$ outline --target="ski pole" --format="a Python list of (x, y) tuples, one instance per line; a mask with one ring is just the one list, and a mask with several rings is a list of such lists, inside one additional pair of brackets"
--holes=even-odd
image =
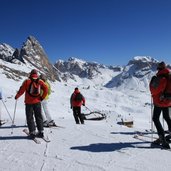
[(152, 130), (151, 138), (153, 142), (153, 128), (154, 130), (153, 125), (153, 108), (152, 95), (151, 98), (151, 132)]
[(163, 128), (165, 131), (164, 119), (163, 114), (162, 116)]
[(14, 113), (12, 123), (12, 129), (11, 134), (13, 134), (14, 123), (15, 119), (16, 111), (17, 104), (17, 100), (16, 99), (15, 104)]
[(12, 122), (12, 125), (14, 125), (15, 117), (16, 113), (17, 101), (17, 99), (15, 103), (14, 114)]
[(91, 112), (91, 111), (86, 105), (85, 108)]
[(9, 116), (11, 121), (12, 121), (12, 118), (5, 104), (3, 100), (1, 99), (4, 106)]

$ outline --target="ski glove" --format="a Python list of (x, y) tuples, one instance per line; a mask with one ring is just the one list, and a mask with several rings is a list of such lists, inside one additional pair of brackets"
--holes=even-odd
[(17, 94), (15, 97), (15, 100), (19, 99), (18, 98)]
[(82, 105), (85, 106), (84, 102)]
[(44, 100), (41, 96), (40, 99), (40, 101), (43, 101)]
[(72, 105), (71, 108), (72, 110)]

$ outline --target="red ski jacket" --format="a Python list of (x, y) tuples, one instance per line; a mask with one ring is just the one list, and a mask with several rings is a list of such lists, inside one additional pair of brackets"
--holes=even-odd
[(72, 107), (79, 107), (83, 104), (85, 104), (85, 99), (83, 95), (82, 96), (82, 101), (75, 101), (74, 99), (77, 93), (81, 93), (80, 92), (79, 90), (75, 90), (71, 96), (70, 100), (71, 106)]
[(171, 106), (171, 99), (167, 99), (163, 97), (164, 92), (168, 91), (167, 90), (171, 85), (170, 83), (169, 85), (169, 82), (167, 78), (169, 74), (169, 72), (170, 72), (168, 68), (164, 68), (164, 69), (158, 71), (156, 75), (161, 77), (161, 78), (157, 87), (154, 87), (150, 84), (149, 86), (153, 101), (154, 105), (161, 107), (167, 107)]
[(48, 92), (48, 89), (45, 83), (41, 80), (38, 81), (38, 85), (39, 83), (42, 90), (43, 90), (43, 94), (39, 96), (34, 97), (29, 94), (28, 92), (29, 86), (31, 82), (31, 79), (26, 79), (23, 83), (15, 97), (15, 99), (18, 99), (21, 95), (25, 93), (25, 104), (34, 104), (38, 103), (45, 98)]

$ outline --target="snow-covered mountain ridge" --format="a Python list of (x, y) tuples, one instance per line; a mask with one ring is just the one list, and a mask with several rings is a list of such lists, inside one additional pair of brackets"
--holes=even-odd
[[(77, 58), (71, 57), (66, 61), (61, 60), (57, 60), (55, 64), (51, 64), (48, 57), (40, 43), (33, 36), (29, 36), (21, 48), (14, 48), (9, 45), (4, 43), (0, 45), (0, 58), (2, 61), (0, 67), (8, 77), (17, 80), (15, 77), (21, 77), (25, 78), (28, 74), (27, 71), (32, 68), (37, 68), (41, 72), (45, 73), (51, 81), (57, 80), (61, 82), (65, 82), (67, 84), (77, 84), (75, 85), (83, 84), (87, 86), (92, 85), (100, 87), (113, 88), (121, 89), (125, 88), (146, 91), (148, 88), (148, 84), (150, 79), (155, 73), (157, 64), (159, 61), (151, 57), (147, 56), (137, 56), (130, 60), (127, 65), (123, 66), (107, 66), (93, 62), (88, 62)], [(14, 64), (13, 67), (8, 67), (8, 63)], [(11, 73), (15, 73), (16, 76), (12, 76)], [(26, 69), (23, 69), (24, 65)]]

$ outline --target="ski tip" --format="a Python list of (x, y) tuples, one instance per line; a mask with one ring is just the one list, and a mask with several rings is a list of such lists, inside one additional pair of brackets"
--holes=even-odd
[(27, 131), (26, 127), (24, 130), (23, 128), (23, 132)]

